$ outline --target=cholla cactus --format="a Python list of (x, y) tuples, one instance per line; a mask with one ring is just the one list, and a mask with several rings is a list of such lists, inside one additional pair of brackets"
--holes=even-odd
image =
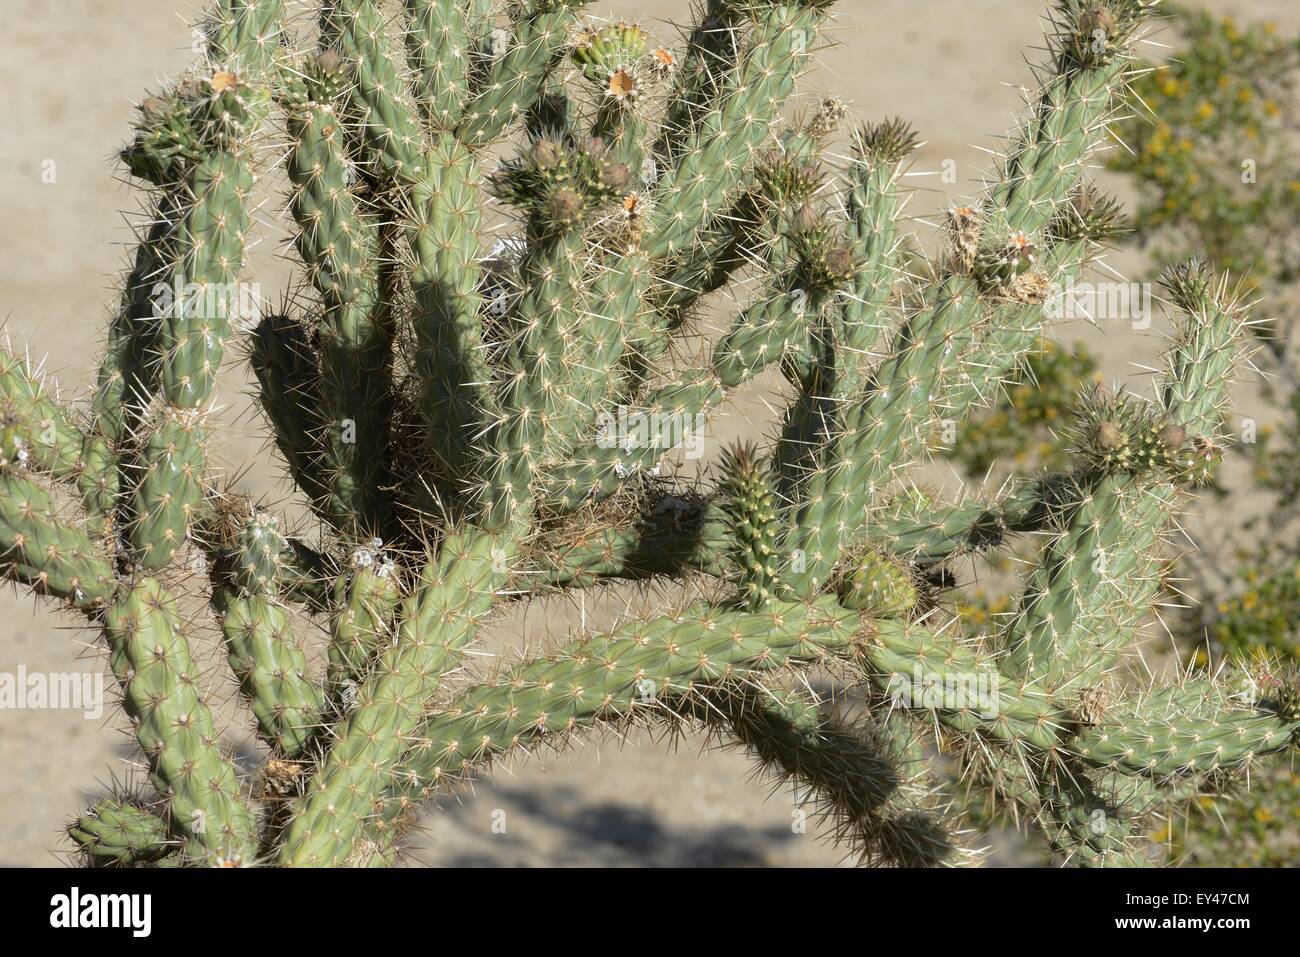
[[(207, 24), (208, 54), (191, 73), (145, 101), (123, 160), (153, 200), (88, 409), (66, 406), (19, 356), (4, 357), (0, 527), (7, 575), (82, 613), (102, 631), (157, 796), (105, 801), (68, 830), (94, 862), (301, 865), (381, 864), (394, 859), (415, 806), (496, 758), (602, 725), (695, 723), (800, 784), (865, 860), (909, 864), (963, 863), (975, 853), (930, 767), (936, 748), (960, 760), (964, 781), (1026, 810), (1070, 861), (1141, 863), (1144, 820), (1178, 798), (1293, 742), (1300, 721), (1294, 681), (1275, 682), (1244, 698), (1213, 677), (1134, 688), (1123, 669), (1158, 590), (1163, 538), (1188, 487), (1213, 466), (1242, 324), (1225, 286), (1197, 264), (1167, 279), (1182, 324), (1156, 398), (1099, 395), (1084, 409), (1076, 466), (990, 500), (945, 504), (901, 488), (904, 473), (936, 440), (935, 426), (986, 400), (1038, 339), (1049, 290), (1085, 267), (1117, 227), (1114, 207), (1083, 176), (1122, 105), (1132, 46), (1153, 4), (1139, 0), (1057, 0), (1041, 85), (984, 193), (952, 213), (951, 247), (925, 270), (903, 263), (900, 178), (917, 139), (900, 120), (858, 127), (842, 168), (823, 155), (845, 109), (831, 100), (796, 122), (784, 110), (830, 16), (830, 0), (716, 0), (677, 50), (635, 25), (581, 19), (582, 0), (518, 0), (502, 15), (482, 0), (410, 0), (396, 17), (371, 0), (330, 0), (317, 18), (290, 19), (282, 0), (220, 0)], [(456, 675), (483, 624), (508, 603), (551, 591), (651, 579), (691, 579), (698, 597), (475, 680)], [(271, 436), (316, 523), (296, 530), (220, 481), (208, 460), (213, 387), (229, 347), (246, 348)], [(725, 455), (712, 488), (659, 476), (662, 454), (769, 365), (785, 372), (791, 397), (774, 442)], [(279, 155), (287, 167), (289, 216), (308, 291), (246, 331), (232, 309), (252, 226), (253, 183)], [(960, 636), (940, 594), (945, 562), (1031, 532), (1047, 536), (1013, 623), (985, 641)], [(248, 781), (225, 753), (191, 652), (192, 618), (182, 599), (204, 589), (269, 756)], [(709, 296), (757, 274), (757, 291), (697, 363), (673, 358)], [(834, 717), (798, 678), (809, 667), (828, 667), (864, 689), (869, 707), (853, 722)], [(328, 665), (310, 661), (295, 630), (306, 612), (328, 633)], [(488, 228), (508, 208), (515, 217), (494, 247)]]

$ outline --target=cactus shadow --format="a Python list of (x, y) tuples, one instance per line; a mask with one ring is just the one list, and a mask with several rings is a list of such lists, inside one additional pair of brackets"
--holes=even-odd
[[(577, 789), (563, 785), (540, 792), (501, 786), (492, 791), (492, 806), (505, 809), (506, 833), (494, 832), (480, 801), (445, 809), (430, 840), (430, 847), (414, 851), (415, 860), (437, 859), (439, 865), (461, 867), (541, 866), (721, 867), (756, 867), (773, 865), (773, 852), (796, 837), (787, 827), (749, 827), (735, 823), (690, 825), (675, 821), (670, 824), (652, 810), (617, 801), (586, 801)], [(455, 848), (438, 849), (453, 828)]]

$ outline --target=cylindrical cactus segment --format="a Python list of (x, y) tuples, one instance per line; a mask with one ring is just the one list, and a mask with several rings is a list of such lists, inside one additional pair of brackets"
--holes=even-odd
[(1057, 745), (1066, 727), (1067, 717), (1045, 691), (1031, 681), (1012, 681), (998, 670), (996, 658), (973, 643), (907, 623), (892, 621), (879, 621), (874, 639), (863, 650), (874, 680), (889, 701), (889, 706), (923, 714), (963, 735), (976, 735), (1018, 752), (1050, 750)]
[(740, 445), (726, 451), (722, 460), (719, 490), (722, 510), (728, 518), (737, 545), (731, 555), (738, 569), (741, 606), (751, 611), (760, 610), (782, 595), (775, 555), (779, 539), (779, 512), (772, 475), (753, 445)]
[(412, 83), (418, 104), (432, 126), (439, 131), (452, 131), (460, 118), (471, 91), (471, 29), (475, 26), (467, 14), (469, 4), (461, 0), (405, 0), (406, 16), (405, 37), (408, 65), (414, 72)]
[(973, 338), (978, 313), (974, 283), (956, 276), (942, 282), (927, 305), (898, 332), (888, 357), (875, 375), (875, 389), (859, 402), (846, 407), (837, 431), (830, 436), (811, 473), (801, 479), (800, 498), (782, 556), (791, 566), (788, 581), (800, 593), (817, 589), (828, 583), (834, 565), (867, 521), (868, 504), (886, 489), (908, 451), (917, 447), (936, 412), (934, 406), (946, 383), (955, 380), (964, 346)]
[(177, 228), (176, 261), (169, 276), (172, 298), (161, 320), (159, 342), (162, 398), (179, 409), (197, 409), (210, 401), (233, 319), (238, 315), (241, 293), (238, 282), (243, 263), (245, 234), (249, 227), (247, 204), (253, 181), (246, 157), (220, 150), (209, 155), (193, 169), (188, 182), (189, 204)]
[[(349, 534), (374, 534), (384, 530), (392, 511), (386, 490), (392, 483), (386, 467), (392, 406), (392, 332), (388, 305), (380, 301), (378, 266), (380, 244), (377, 225), (358, 205), (349, 185), (354, 174), (346, 153), (344, 124), (329, 105), (310, 103), (292, 112), (289, 123), (293, 144), (286, 163), (294, 191), (290, 206), (299, 228), (297, 246), (323, 302), (318, 334), (320, 406), (317, 410), (319, 454), (315, 467), (329, 485), (324, 508), (334, 525)], [(328, 54), (317, 58), (317, 69), (324, 70), (333, 60)]]
[(626, 361), (653, 333), (657, 315), (648, 298), (653, 279), (651, 263), (637, 247), (601, 259), (597, 272), (582, 303), (585, 314), (580, 317), (570, 365), (570, 380), (554, 425), (572, 447), (580, 445), (599, 409), (625, 397), (627, 381)]
[(719, 682), (758, 677), (791, 666), (851, 653), (858, 624), (857, 616), (823, 602), (809, 605), (781, 603), (752, 614), (694, 605), (677, 615), (630, 623), (604, 636), (582, 638), (460, 694), (445, 708), (427, 719), (394, 778), (395, 791), (378, 820), (387, 826), (397, 822), (406, 809), (399, 797), (420, 797), (455, 783), (467, 769), (516, 748), (547, 742), (550, 737), (601, 723), (682, 713), (682, 700), (707, 694)]
[(357, 681), (365, 677), (379, 654), (396, 636), (395, 618), (402, 597), (398, 566), (377, 547), (367, 546), (354, 550), (349, 568), (335, 581), (330, 641), (328, 648), (328, 684), (332, 693), (346, 709), (353, 705)]
[(582, 307), (587, 296), (582, 281), (587, 262), (587, 243), (581, 227), (596, 210), (612, 201), (625, 188), (631, 172), (623, 164), (612, 161), (602, 140), (592, 139), (575, 145), (548, 137), (534, 140), (520, 156), (506, 165), (493, 181), (494, 193), (522, 207), (528, 214), (529, 245), (519, 269), (525, 291), (511, 319), (500, 398), (501, 420), (493, 427), (487, 484), (482, 497), (491, 527), (518, 521), (532, 512), (542, 465), (550, 459), (561, 458), (574, 437), (565, 431), (576, 423), (567, 397), (573, 378), (574, 353), (582, 338), (579, 330), (590, 314)]
[(255, 864), (258, 851), (255, 815), (241, 796), (235, 766), (222, 753), (212, 714), (199, 688), (199, 672), (191, 654), (185, 626), (174, 599), (155, 579), (143, 578), (121, 589), (107, 609), (104, 627), (110, 650), (110, 666), (122, 685), (125, 710), (134, 723), (137, 740), (149, 764), (151, 781), (169, 800), (168, 814), (171, 833), (184, 840), (186, 856), (197, 862), (227, 866)]
[(1294, 745), (1300, 724), (1294, 680), (1274, 679), (1275, 685), (1254, 686), (1255, 706), (1240, 697), (1235, 700), (1224, 691), (1230, 682), (1200, 680), (1158, 690), (1108, 708), (1094, 726), (1082, 728), (1069, 742), (1070, 751), (1090, 765), (1158, 778), (1214, 772), (1246, 764), (1267, 753)]
[(1048, 767), (1039, 788), (1042, 803), (1037, 817), (1051, 847), (1071, 865), (1087, 867), (1135, 867), (1150, 866), (1152, 862), (1146, 850), (1139, 846), (1135, 830), (1136, 816), (1119, 795), (1108, 793), (1073, 767)]
[(285, 757), (293, 757), (301, 753), (320, 725), (323, 702), (320, 691), (309, 675), (305, 653), (295, 639), (289, 612), (276, 598), (264, 593), (241, 593), (232, 589), (214, 590), (213, 606), (220, 618), (222, 631), (227, 645), (229, 663), (256, 718), (260, 736)]
[(481, 468), (483, 432), (495, 415), (492, 371), (487, 362), (480, 318), (480, 230), (483, 185), (475, 156), (452, 137), (438, 136), (423, 161), (427, 172), (412, 188), (406, 228), (411, 257), (410, 283), (415, 305), (413, 324), (417, 345), (416, 363), (423, 421), (428, 437), (428, 452), (439, 478), (463, 482)]
[(270, 68), (280, 56), (284, 13), (284, 0), (218, 0), (204, 25), (208, 41), (207, 55), (210, 62), (226, 65), (238, 70), (264, 70)]
[(316, 412), (320, 407), (319, 359), (312, 349), (309, 334), (302, 324), (289, 316), (270, 314), (260, 321), (249, 340), (249, 361), (258, 383), (258, 399), (273, 434), (275, 443), (285, 460), (290, 477), (316, 507), (323, 508), (325, 500), (324, 478), (315, 468), (320, 445), (316, 429)]
[(0, 441), (6, 448), (0, 452), (0, 573), (32, 586), (39, 592), (63, 599), (87, 611), (100, 605), (112, 595), (115, 586), (113, 564), (101, 544), (92, 541), (82, 529), (60, 518), (54, 501), (50, 494), (25, 473), (12, 456), (15, 441), (9, 430), (0, 427)]
[(1049, 37), (1056, 61), (1028, 120), (1005, 161), (999, 181), (990, 194), (991, 227), (1000, 233), (1018, 232), (1036, 238), (1072, 190), (1087, 158), (1104, 140), (1106, 124), (1112, 116), (1130, 66), (1132, 39), (1154, 6), (1149, 0), (1064, 0), (1058, 6), (1055, 35)]
[(679, 161), (664, 172), (657, 183), (656, 202), (646, 227), (646, 250), (654, 256), (676, 256), (692, 244), (699, 229), (713, 217), (724, 212), (749, 163), (769, 134), (769, 126), (792, 90), (797, 75), (809, 62), (824, 13), (821, 2), (790, 5), (763, 5), (735, 67), (727, 71), (713, 105), (692, 129)]
[(188, 537), (189, 525), (201, 501), (206, 462), (203, 431), (199, 419), (211, 399), (233, 318), (241, 314), (247, 296), (239, 281), (244, 259), (245, 234), (249, 227), (248, 200), (252, 185), (248, 143), (265, 109), (266, 89), (252, 87), (237, 74), (224, 68), (192, 81), (186, 90), (194, 122), (202, 127), (201, 137), (207, 151), (186, 174), (175, 240), (166, 247), (175, 258), (163, 275), (168, 291), (160, 312), (157, 340), (160, 394), (167, 407), (158, 414), (136, 465), (131, 543), (145, 569), (156, 570), (168, 563)]
[(490, 39), (491, 53), (494, 59), (476, 96), (465, 106), (464, 113), (456, 129), (456, 137), (467, 146), (477, 149), (488, 145), (504, 133), (510, 125), (522, 118), (537, 96), (553, 63), (562, 53), (576, 19), (576, 12), (590, 0), (527, 0), (514, 20), (512, 33), (503, 30), (494, 33)]
[(678, 75), (672, 89), (655, 153), (674, 163), (689, 143), (688, 135), (697, 125), (710, 106), (714, 104), (725, 79), (736, 64), (745, 36), (744, 5), (733, 0), (707, 0), (699, 9), (698, 19), (687, 39), (687, 45), (679, 64)]
[(387, 28), (387, 19), (379, 4), (368, 0), (328, 0), (322, 12), (322, 42), (339, 54), (352, 73), (353, 80), (348, 91), (348, 101), (363, 130), (367, 161), (384, 178), (399, 183), (412, 183), (424, 172), (419, 118), (395, 58), (398, 52)]
[(137, 805), (113, 799), (103, 799), (67, 827), (68, 835), (92, 864), (125, 866), (155, 863), (175, 850), (164, 821), (153, 813)]
[(726, 684), (686, 704), (694, 709), (695, 716), (755, 756), (765, 769), (790, 782), (802, 807), (806, 805), (829, 818), (838, 840), (852, 846), (867, 862), (918, 868), (955, 861), (962, 853), (945, 822), (937, 801), (927, 800), (926, 787), (914, 780), (925, 772), (925, 756), (916, 754), (903, 733), (887, 734), (876, 724), (853, 725), (821, 713), (819, 703), (803, 693), (781, 690), (758, 690), (738, 684)]
[(178, 191), (168, 190), (152, 208), (152, 219), (143, 230), (132, 268), (123, 281), (121, 302), (110, 323), (104, 355), (98, 371), (91, 406), (93, 429), (116, 445), (122, 443), (136, 426), (157, 386), (158, 374), (157, 352), (163, 289), (169, 289), (168, 265), (175, 259), (170, 247), (175, 237), (175, 225), (180, 216)]
[(1212, 462), (1220, 435), (1229, 379), (1239, 357), (1243, 333), (1242, 319), (1223, 284), (1216, 284), (1201, 265), (1194, 263), (1173, 271), (1167, 278), (1174, 303), (1184, 312), (1179, 336), (1166, 359), (1168, 370), (1162, 382), (1160, 419), (1128, 411), (1125, 403), (1104, 397), (1085, 402), (1084, 447), (1090, 451), (1095, 466), (1114, 471), (1093, 487), (1080, 487), (1065, 530), (1047, 546), (1021, 600), (1021, 612), (1005, 638), (1010, 650), (1005, 665), (1012, 673), (1046, 675), (1051, 683), (1069, 681), (1081, 687), (1095, 682), (1113, 663), (1116, 655), (1131, 639), (1131, 630), (1144, 620), (1160, 588), (1160, 539), (1180, 496), (1178, 486), (1199, 479)]
[(1060, 525), (1073, 502), (1078, 480), (1068, 473), (1047, 473), (1030, 480), (1020, 481), (990, 502), (974, 498), (947, 507), (922, 493), (903, 494), (885, 505), (865, 532), (868, 540), (899, 558), (922, 568), (933, 567), (961, 554), (981, 551), (1003, 545), (1016, 533), (1043, 531)]
[(169, 408), (162, 411), (139, 456), (133, 507), (134, 516), (128, 530), (131, 544), (142, 567), (150, 570), (163, 568), (179, 555), (188, 542), (191, 525), (203, 508), (206, 432), (201, 411)]
[(857, 395), (867, 384), (873, 349), (889, 324), (884, 310), (899, 279), (897, 223), (902, 203), (898, 183), (904, 161), (916, 147), (917, 136), (908, 124), (896, 118), (865, 126), (855, 131), (846, 205), (849, 217), (848, 231), (858, 265), (851, 289), (843, 300), (841, 315), (842, 331), (835, 345), (840, 356), (833, 385), (834, 397), (843, 400)]
[(1211, 446), (1219, 443), (1230, 382), (1239, 364), (1244, 360), (1246, 310), (1239, 302), (1225, 275), (1216, 277), (1205, 262), (1195, 259), (1168, 269), (1161, 279), (1178, 314), (1175, 343), (1165, 357), (1166, 371), (1162, 389), (1162, 401), (1167, 418), (1184, 426), (1190, 438), (1199, 438)]
[(233, 584), (243, 593), (249, 595), (270, 595), (276, 593), (282, 565), (289, 546), (279, 527), (279, 518), (259, 510), (251, 516), (238, 529), (233, 546), (225, 557)]
[(1113, 664), (1117, 653), (1128, 643), (1131, 628), (1141, 623), (1149, 608), (1134, 601), (1135, 594), (1154, 589), (1159, 535), (1149, 522), (1142, 521), (1150, 479), (1126, 474), (1107, 477), (1094, 486), (1079, 485), (1066, 527), (1049, 541), (1024, 591), (1016, 617), (1005, 639), (1009, 651), (1004, 666), (1009, 674), (1044, 676), (1050, 688), (1067, 681), (1081, 687), (1096, 682)]
[(508, 537), (472, 531), (446, 538), (413, 592), (403, 603), (398, 640), (379, 655), (368, 680), (359, 687), (354, 708), (345, 718), (324, 763), (299, 802), (285, 838), (281, 862), (290, 865), (338, 865), (349, 859), (366, 823), (385, 807), (384, 792), (396, 783), (399, 757), (422, 723), (426, 703), (439, 688), (445, 675), (457, 666), (464, 647), (475, 637), (481, 620), (490, 611), (498, 590), (509, 580), (517, 548)]
[(121, 487), (121, 480), (119, 456), (109, 439), (96, 435), (88, 435), (84, 441), (79, 462), (78, 486), (86, 514), (88, 531), (101, 538), (108, 539), (112, 536)]
[(74, 479), (79, 475), (81, 451), (84, 437), (67, 408), (47, 391), (39, 375), (33, 372), (27, 359), (6, 349), (0, 348), (0, 425), (5, 429), (11, 447), (3, 453), (12, 456), (19, 451), (14, 442), (21, 447), (24, 467), (48, 473), (59, 479)]

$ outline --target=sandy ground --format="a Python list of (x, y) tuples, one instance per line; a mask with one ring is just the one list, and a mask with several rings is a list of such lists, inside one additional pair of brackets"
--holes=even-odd
[[(131, 238), (122, 215), (137, 212), (137, 198), (117, 177), (111, 155), (125, 136), (133, 102), (192, 59), (190, 26), (203, 4), (176, 0), (9, 0), (8, 28), (0, 37), (0, 88), (6, 90), (0, 125), (0, 307), (10, 334), (57, 375), (66, 392), (80, 392), (90, 382), (106, 306)], [(815, 826), (795, 834), (791, 791), (753, 782), (751, 764), (737, 753), (701, 753), (702, 743), (688, 738), (672, 747), (636, 739), (591, 741), (563, 755), (524, 762), (453, 801), (420, 833), (416, 860), (438, 864), (829, 865), (841, 859)], [(909, 182), (919, 190), (908, 211), (923, 221), (974, 184), (1021, 100), (1018, 85), (1031, 81), (1021, 53), (1040, 44), (1042, 0), (848, 0), (821, 66), (802, 88), (808, 94), (834, 89), (865, 119), (900, 113), (916, 124), (926, 141)], [(42, 865), (60, 861), (62, 824), (113, 783), (138, 774), (120, 714), (94, 720), (72, 711), (0, 711), (0, 865)], [(0, 672), (106, 671), (92, 633), (8, 590), (0, 594)], [(277, 470), (251, 423), (238, 369), (229, 371), (219, 459), (228, 466), (252, 462), (244, 484), (257, 495), (277, 493)], [(1159, 347), (1155, 334), (1117, 336), (1114, 330), (1070, 329), (1062, 337), (1085, 339), (1102, 356), (1107, 374), (1125, 375)], [(272, 299), (288, 273), (278, 253), (287, 233), (271, 199), (260, 213), (264, 223), (250, 272)], [(551, 606), (530, 612), (524, 625), (533, 645), (554, 639), (620, 605), (616, 595), (583, 608)], [(1295, 25), (1300, 16), (1288, 0), (1209, 3), (1215, 10)], [(627, 3), (595, 3), (598, 12), (685, 23), (687, 2)], [(761, 396), (754, 392), (716, 430), (717, 439), (745, 431)], [(246, 764), (257, 760), (247, 719), (235, 718), (229, 744)], [(215, 699), (232, 697), (216, 648), (205, 647)], [(517, 627), (501, 626), (483, 653), (508, 649)], [(957, 163), (958, 184), (946, 187), (933, 173), (949, 158)], [(1141, 261), (1125, 255), (1114, 260), (1123, 270), (1139, 269)]]

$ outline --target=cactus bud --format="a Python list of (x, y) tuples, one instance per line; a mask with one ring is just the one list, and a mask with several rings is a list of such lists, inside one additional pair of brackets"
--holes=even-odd
[(825, 266), (833, 284), (837, 285), (847, 281), (853, 274), (855, 267), (855, 262), (852, 250), (846, 245), (835, 245), (828, 250), (825, 257)]
[(774, 151), (759, 160), (756, 166), (755, 175), (761, 195), (770, 202), (780, 205), (787, 204), (802, 204), (816, 193), (823, 179), (822, 169), (814, 162), (795, 162), (788, 156)]
[(531, 153), (534, 164), (540, 169), (549, 169), (558, 165), (562, 157), (562, 147), (552, 139), (540, 138), (533, 143)]
[(561, 188), (552, 193), (547, 202), (547, 218), (553, 225), (564, 226), (572, 225), (580, 220), (583, 209), (583, 201), (581, 196), (577, 191), (570, 188)]
[(980, 234), (980, 219), (977, 210), (967, 205), (960, 205), (949, 210), (948, 223), (957, 265), (963, 271), (968, 271), (973, 267), (977, 253)]
[(1108, 242), (1128, 232), (1130, 227), (1117, 201), (1092, 184), (1085, 184), (1074, 192), (1067, 203), (1057, 212), (1047, 227), (1047, 233), (1052, 242), (1084, 240), (1100, 243)]
[(186, 76), (179, 81), (177, 85), (177, 94), (182, 98), (188, 100), (193, 100), (198, 98), (203, 95), (203, 86), (201, 81), (197, 77), (191, 76)]
[(836, 97), (825, 97), (819, 104), (805, 126), (806, 131), (815, 138), (820, 140), (829, 137), (837, 131), (848, 114), (848, 109), (842, 100)]
[[(854, 133), (854, 147), (860, 161), (873, 165), (877, 163), (894, 164), (899, 162), (916, 148), (919, 139), (913, 127), (901, 118), (894, 117), (875, 124), (866, 124)], [(959, 207), (965, 211), (970, 207)]]
[(164, 122), (171, 113), (171, 105), (162, 97), (152, 96), (145, 99), (140, 105), (140, 111), (146, 122), (153, 124)]
[(822, 218), (812, 206), (806, 203), (797, 208), (791, 219), (791, 231), (796, 234), (804, 235), (814, 233), (821, 224)]
[(1057, 46), (1067, 65), (1088, 68), (1106, 64), (1121, 52), (1144, 15), (1142, 0), (1102, 0), (1089, 4), (1073, 0), (1068, 8), (1070, 15), (1060, 21), (1061, 29), (1056, 40)]
[(632, 173), (628, 164), (620, 162), (606, 165), (601, 172), (602, 183), (609, 189), (620, 194), (626, 191), (632, 182)]
[(1090, 727), (1094, 727), (1101, 724), (1106, 714), (1109, 703), (1110, 696), (1105, 687), (1097, 685), (1091, 685), (1080, 689), (1077, 705), (1075, 709), (1075, 716), (1081, 724)]
[(1015, 295), (1014, 281), (1032, 266), (1037, 258), (1039, 250), (1036, 242), (1024, 231), (1016, 230), (1007, 234), (999, 241), (991, 236), (987, 237), (987, 244), (979, 243), (972, 256), (965, 245), (966, 237), (958, 233), (956, 237), (959, 253), (970, 262), (975, 276), (986, 288), (994, 289), (1004, 294)]
[(1122, 427), (1114, 421), (1103, 421), (1097, 424), (1095, 432), (1096, 443), (1101, 450), (1112, 452), (1117, 451), (1123, 448), (1127, 441)]
[(1210, 279), (1209, 265), (1201, 258), (1193, 258), (1169, 267), (1161, 277), (1161, 283), (1167, 290), (1174, 305), (1185, 312), (1194, 314), (1198, 313), (1207, 295)]
[(1287, 721), (1295, 721), (1300, 720), (1300, 673), (1292, 666), (1278, 679), (1277, 690), (1271, 695), (1273, 710), (1278, 716)]
[(327, 49), (322, 51), (316, 56), (315, 63), (316, 71), (323, 75), (333, 75), (342, 72), (345, 67), (345, 62), (340, 54), (335, 49)]
[(1117, 22), (1113, 13), (1103, 5), (1097, 4), (1084, 11), (1080, 23), (1082, 31), (1092, 38), (1105, 37), (1109, 38), (1115, 33)]
[(1182, 425), (1171, 424), (1163, 427), (1160, 431), (1158, 437), (1161, 444), (1170, 451), (1176, 451), (1184, 445), (1187, 439), (1187, 431)]

